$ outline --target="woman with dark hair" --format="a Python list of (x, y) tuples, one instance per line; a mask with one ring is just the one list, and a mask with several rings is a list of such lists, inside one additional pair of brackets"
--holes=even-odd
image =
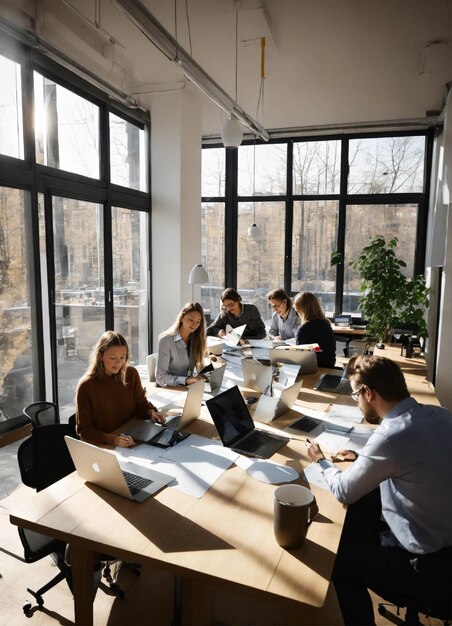
[(264, 323), (256, 306), (252, 304), (244, 304), (240, 295), (234, 288), (227, 288), (222, 293), (220, 297), (222, 303), (220, 312), (212, 324), (207, 329), (207, 335), (223, 337), (227, 334), (226, 327), (229, 324), (233, 329), (246, 324), (245, 330), (242, 336), (244, 339), (261, 339), (266, 337), (266, 331)]
[(200, 304), (195, 302), (191, 302), (184, 305), (172, 326), (162, 333), (159, 338), (156, 374), (156, 382), (162, 386), (169, 386), (190, 385), (203, 378), (194, 374), (203, 368), (206, 353), (206, 341), (204, 312)]
[(336, 343), (331, 324), (325, 316), (319, 301), (313, 293), (307, 292), (297, 294), (294, 300), (294, 307), (301, 320), (301, 325), (297, 332), (296, 339), (296, 345), (314, 343), (318, 343), (322, 352), (316, 352), (318, 367), (334, 368), (336, 352)]
[(147, 399), (137, 370), (129, 364), (129, 351), (127, 342), (123, 336), (113, 331), (106, 331), (98, 340), (92, 352), (88, 369), (78, 384), (76, 392), (76, 420), (77, 432), (83, 440), (96, 445), (107, 444), (127, 448), (135, 443), (131, 436), (110, 434), (134, 417), (153, 420), (163, 423), (164, 419), (158, 411)]
[(292, 305), (291, 297), (282, 289), (276, 289), (271, 291), (267, 294), (267, 298), (273, 311), (271, 325), (269, 331), (269, 337), (273, 340), (283, 340), (294, 338), (300, 325), (300, 319)]

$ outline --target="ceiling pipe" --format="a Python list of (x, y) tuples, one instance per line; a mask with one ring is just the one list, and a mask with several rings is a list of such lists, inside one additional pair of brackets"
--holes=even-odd
[(265, 141), (269, 141), (270, 135), (261, 124), (255, 120), (214, 81), (205, 71), (179, 44), (163, 26), (146, 8), (139, 0), (113, 0), (114, 4), (127, 16), (144, 35), (153, 44), (173, 63), (179, 66), (186, 77), (201, 91), (226, 113), (239, 121), (257, 137)]

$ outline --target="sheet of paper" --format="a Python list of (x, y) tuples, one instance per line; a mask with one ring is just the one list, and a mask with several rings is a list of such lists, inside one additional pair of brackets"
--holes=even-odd
[(304, 469), (303, 473), (306, 480), (310, 485), (314, 485), (330, 491), (330, 489), (324, 477), (319, 464), (317, 463), (312, 463)]
[(152, 467), (160, 471), (173, 475), (176, 479), (170, 486), (176, 490), (196, 498), (200, 498), (235, 460), (238, 454), (216, 442), (196, 435), (192, 435), (179, 444), (165, 450), (161, 456), (154, 461)]
[(257, 480), (267, 483), (276, 484), (294, 481), (299, 477), (299, 473), (295, 469), (266, 460), (254, 459), (241, 455), (236, 459), (235, 464), (245, 470), (250, 475)]
[(248, 339), (248, 342), (252, 348), (262, 348), (268, 350), (272, 348), (274, 343), (270, 340), (266, 339)]
[(332, 453), (335, 453), (338, 449), (346, 448), (350, 440), (349, 435), (345, 436), (325, 431), (324, 431), (314, 439), (321, 447), (323, 449)]
[(327, 417), (332, 420), (338, 419), (359, 424), (362, 422), (363, 416), (362, 412), (358, 406), (349, 406), (336, 404), (332, 404), (329, 409)]
[(160, 390), (148, 395), (147, 398), (158, 410), (160, 410), (168, 407), (174, 403), (180, 398), (180, 394), (163, 389)]

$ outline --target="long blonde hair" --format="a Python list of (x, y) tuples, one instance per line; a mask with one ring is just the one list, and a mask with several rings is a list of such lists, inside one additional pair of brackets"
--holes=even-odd
[(104, 369), (101, 359), (106, 350), (112, 347), (125, 347), (127, 351), (126, 360), (119, 371), (119, 379), (122, 384), (126, 386), (126, 375), (129, 364), (129, 350), (127, 341), (122, 335), (114, 331), (107, 331), (102, 334), (91, 352), (89, 365), (85, 373), (78, 383), (78, 388), (81, 383), (89, 379), (93, 379), (103, 374)]
[(310, 292), (305, 292), (303, 293), (298, 293), (294, 299), (294, 306), (303, 323), (314, 320), (321, 319), (329, 323), (329, 322), (324, 313), (320, 303), (316, 296)]
[(190, 348), (189, 357), (191, 369), (195, 367), (199, 371), (204, 366), (204, 358), (206, 354), (206, 339), (205, 318), (202, 306), (196, 302), (187, 302), (182, 308), (176, 318), (175, 322), (166, 331), (162, 332), (160, 336), (167, 335), (175, 335), (179, 332), (184, 316), (192, 312), (198, 312), (201, 316), (201, 322), (199, 326), (190, 336)]

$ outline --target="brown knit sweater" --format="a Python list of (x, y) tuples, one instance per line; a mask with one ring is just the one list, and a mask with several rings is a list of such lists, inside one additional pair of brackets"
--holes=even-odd
[(145, 419), (151, 416), (147, 413), (153, 406), (147, 400), (137, 369), (128, 366), (126, 377), (126, 387), (120, 381), (119, 376), (108, 376), (101, 374), (93, 379), (84, 380), (78, 388), (76, 402), (76, 410), (77, 432), (83, 440), (96, 445), (107, 444), (113, 444), (115, 435), (109, 435), (133, 417)]

